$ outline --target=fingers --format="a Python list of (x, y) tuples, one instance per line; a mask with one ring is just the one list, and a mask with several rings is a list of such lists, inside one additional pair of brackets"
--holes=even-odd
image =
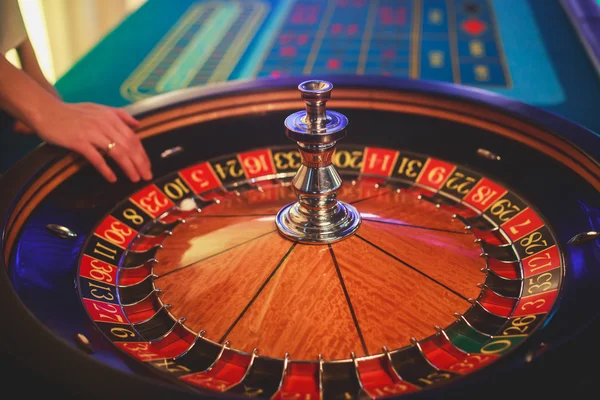
[[(133, 182), (138, 182), (140, 179), (140, 175), (130, 157), (131, 151), (126, 146), (124, 141), (120, 135), (111, 124), (107, 122), (100, 132), (102, 134), (88, 135), (89, 140), (97, 152), (111, 157), (119, 166), (128, 178)], [(110, 143), (114, 143), (115, 146), (109, 147)]]
[(83, 156), (98, 170), (105, 179), (112, 183), (116, 182), (116, 176), (106, 162), (103, 156), (99, 152), (91, 143), (87, 142), (83, 142), (75, 149)]
[(140, 176), (137, 169), (129, 155), (127, 150), (117, 141), (115, 147), (109, 151), (108, 155), (112, 157), (132, 182), (139, 182)]
[(128, 126), (127, 127), (119, 117), (113, 119), (112, 123), (113, 127), (117, 130), (119, 135), (119, 144), (127, 149), (127, 154), (138, 175), (147, 181), (152, 179), (151, 165), (150, 160), (139, 138)]
[(121, 108), (113, 108), (113, 110), (121, 120), (127, 124), (127, 125), (133, 129), (134, 129), (138, 128), (140, 124), (138, 120), (133, 117), (133, 116), (123, 109)]
[[(105, 178), (111, 182), (116, 181), (116, 176), (106, 162), (105, 156), (110, 156), (131, 181), (137, 182), (142, 178), (146, 180), (152, 180), (150, 160), (139, 138), (132, 129), (139, 127), (139, 122), (123, 109), (115, 108), (92, 103), (78, 103), (74, 104), (60, 103), (59, 107), (47, 117), (44, 129), (40, 129), (39, 136), (47, 142), (71, 149), (81, 154), (91, 162)], [(115, 146), (109, 150), (108, 145), (114, 142)]]

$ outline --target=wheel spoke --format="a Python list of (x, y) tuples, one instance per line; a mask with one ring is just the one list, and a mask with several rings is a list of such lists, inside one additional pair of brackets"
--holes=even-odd
[(388, 219), (376, 218), (364, 218), (363, 216), (363, 220), (378, 223), (393, 225), (401, 226), (411, 228), (427, 230), (443, 232), (458, 234), (469, 234), (469, 231), (460, 231), (445, 229), (431, 227), (416, 225), (409, 224), (398, 221)]
[(289, 249), (276, 266), (254, 295), (235, 320), (222, 336), (218, 342), (223, 343), (229, 334), (230, 333), (252, 305), (279, 269), (295, 248), (297, 243), (293, 243)]
[(444, 288), (450, 292), (463, 299), (468, 301), (468, 298), (446, 285), (434, 278), (428, 275), (422, 271), (396, 256), (392, 254), (365, 238), (360, 235), (356, 234), (356, 237), (364, 241), (376, 249), (399, 262), (411, 269), (420, 274), (429, 280), (440, 286)]
[(169, 275), (175, 272), (183, 270), (205, 261), (212, 258), (223, 254), (234, 249), (246, 244), (270, 234), (276, 232), (276, 230), (271, 230), (273, 231), (266, 232), (259, 235), (250, 239), (223, 250), (217, 253), (215, 253), (203, 258), (192, 262), (178, 268), (165, 273), (158, 276), (155, 280), (157, 280), (161, 278)]
[(347, 289), (344, 280), (342, 273), (339, 266), (333, 249), (331, 245), (328, 245), (331, 256), (339, 279), (345, 298), (355, 326), (361, 343), (366, 356), (370, 354), (367, 347), (362, 331), (361, 331), (359, 323)]

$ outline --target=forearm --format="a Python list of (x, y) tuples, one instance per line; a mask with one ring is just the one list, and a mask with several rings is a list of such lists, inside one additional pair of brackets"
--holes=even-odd
[(22, 69), (25, 72), (35, 80), (41, 86), (57, 97), (60, 97), (54, 86), (47, 80), (42, 71), (35, 53), (35, 51), (29, 39), (26, 39), (17, 49)]
[(14, 66), (4, 57), (0, 55), (0, 107), (18, 120), (22, 121), (35, 130), (38, 130), (43, 120), (43, 115), (51, 109), (59, 105), (60, 100), (43, 87), (26, 73)]

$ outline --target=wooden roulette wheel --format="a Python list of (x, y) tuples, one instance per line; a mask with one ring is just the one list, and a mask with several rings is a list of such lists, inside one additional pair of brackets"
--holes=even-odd
[(301, 399), (432, 398), (486, 394), (532, 373), (529, 367), (574, 336), (598, 313), (592, 303), (600, 286), (597, 234), (600, 180), (598, 136), (560, 117), (486, 92), (449, 85), (390, 79), (337, 76), (332, 94), (330, 80), (281, 79), (234, 83), (170, 93), (135, 104), (129, 109), (143, 122), (139, 132), (153, 161), (154, 181), (132, 184), (124, 177), (110, 185), (90, 166), (65, 150), (43, 145), (3, 176), (2, 295), (3, 341), (27, 370), (86, 398), (112, 396)]

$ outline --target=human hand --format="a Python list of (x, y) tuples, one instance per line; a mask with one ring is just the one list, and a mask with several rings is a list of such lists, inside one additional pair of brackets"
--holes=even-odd
[(39, 120), (37, 132), (40, 138), (47, 142), (70, 149), (82, 155), (110, 182), (116, 182), (116, 176), (107, 163), (102, 154), (112, 157), (132, 182), (137, 182), (142, 178), (146, 180), (152, 179), (150, 160), (138, 136), (132, 131), (139, 126), (139, 122), (122, 108), (115, 108), (93, 103), (67, 103), (60, 101), (45, 109)]

